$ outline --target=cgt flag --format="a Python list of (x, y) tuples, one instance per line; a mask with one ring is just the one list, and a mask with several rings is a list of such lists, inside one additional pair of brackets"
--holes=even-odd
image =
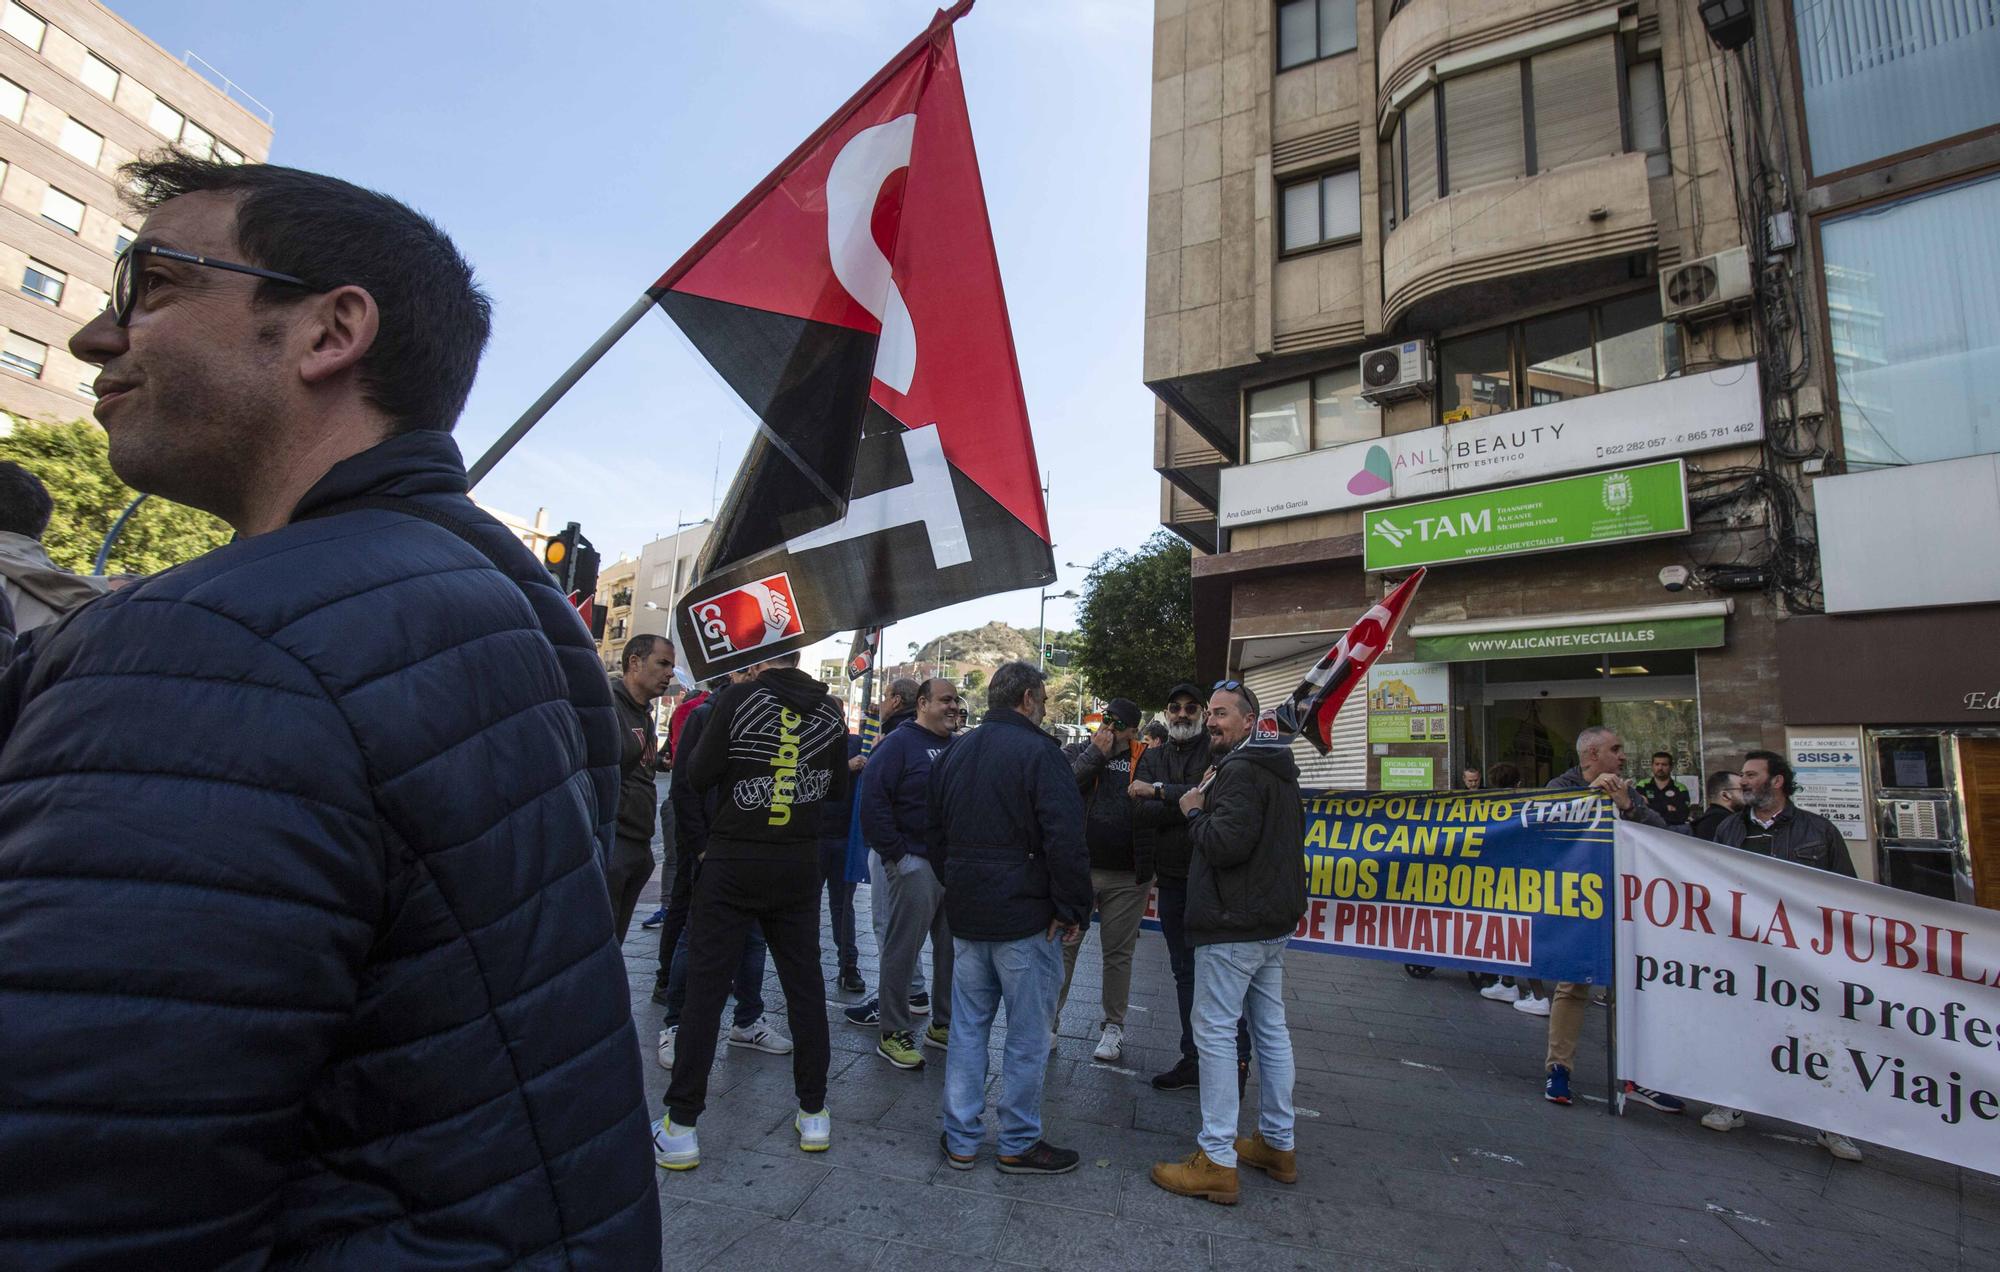
[(1367, 671), (1389, 644), (1427, 570), (1420, 566), (1355, 623), (1313, 668), (1288, 700), (1278, 705), (1273, 713), (1279, 726), (1306, 739), (1322, 755), (1331, 749), (1330, 731), (1334, 720), (1351, 691), (1366, 680)]
[(658, 305), (758, 416), (759, 428), (703, 552), (695, 586), (675, 605), (674, 637), (698, 680), (748, 665), (844, 630), (870, 627), (978, 596), (1050, 582), (1055, 576), (1032, 439), (960, 81), (951, 24), (971, 6), (961, 0), (885, 67), (653, 286)]

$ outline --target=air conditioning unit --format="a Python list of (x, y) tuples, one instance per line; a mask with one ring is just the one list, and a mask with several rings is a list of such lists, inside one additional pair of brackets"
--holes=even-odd
[(1365, 352), (1359, 360), (1362, 396), (1375, 403), (1386, 403), (1417, 396), (1426, 396), (1431, 392), (1434, 376), (1427, 343), (1422, 340), (1414, 340)]
[(1661, 313), (1665, 319), (1685, 320), (1723, 311), (1732, 304), (1750, 299), (1752, 292), (1752, 278), (1748, 250), (1743, 246), (1661, 270), (1659, 274)]

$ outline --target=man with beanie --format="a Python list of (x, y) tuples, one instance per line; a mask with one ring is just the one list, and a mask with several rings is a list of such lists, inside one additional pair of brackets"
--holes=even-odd
[[(1134, 803), (1129, 793), (1137, 761), (1145, 749), (1136, 736), (1142, 713), (1132, 700), (1117, 697), (1108, 704), (1102, 724), (1090, 740), (1065, 748), (1085, 803), (1085, 841), (1089, 852), (1094, 902), (1099, 915), (1102, 964), (1102, 1031), (1093, 1058), (1110, 1064), (1121, 1059), (1124, 1021), (1129, 1002), (1132, 957), (1153, 874), (1150, 837), (1141, 854), (1134, 832)], [(1065, 976), (1058, 1002), (1058, 1017), (1066, 1002), (1080, 944), (1064, 945)]]
[(690, 1170), (701, 1162), (695, 1122), (703, 1110), (722, 1009), (752, 926), (761, 926), (777, 969), (795, 1039), (794, 1080), (798, 1103), (794, 1124), (802, 1151), (819, 1152), (830, 1146), (830, 1119), (825, 1106), (829, 1042), (819, 958), (818, 802), (845, 797), (848, 781), (844, 717), (823, 683), (799, 670), (796, 651), (762, 662), (754, 679), (729, 686), (714, 698), (706, 725), (678, 768), (677, 780), (719, 795), (710, 815), (706, 850), (695, 883), (689, 922), (687, 1000), (663, 1117), (652, 1125), (656, 1162), (667, 1170)]

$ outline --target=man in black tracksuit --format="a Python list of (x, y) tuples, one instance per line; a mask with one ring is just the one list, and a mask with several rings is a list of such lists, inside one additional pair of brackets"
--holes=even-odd
[(655, 781), (658, 751), (653, 705), (671, 686), (675, 665), (673, 646), (663, 636), (640, 634), (624, 645), (621, 674), (611, 677), (612, 695), (621, 726), (620, 785), (614, 852), (605, 873), (612, 903), (614, 930), (622, 946), (640, 894), (655, 869), (650, 845), (656, 826), (658, 792)]
[(801, 1148), (822, 1152), (831, 1138), (825, 1103), (829, 1041), (819, 960), (818, 803), (846, 798), (849, 784), (843, 715), (822, 683), (798, 670), (796, 652), (763, 663), (755, 679), (722, 690), (677, 776), (700, 791), (716, 793), (690, 915), (687, 998), (666, 1105), (669, 1117), (655, 1125), (656, 1161), (670, 1169), (686, 1169), (700, 1163), (694, 1126), (703, 1108), (722, 1007), (751, 927), (761, 925), (778, 972), (795, 1038), (794, 1074)]
[[(1180, 1025), (1180, 1059), (1173, 1068), (1151, 1079), (1156, 1090), (1188, 1090), (1198, 1086), (1198, 1054), (1190, 1024), (1195, 974), (1193, 948), (1187, 941), (1184, 924), (1190, 854), (1187, 824), (1178, 805), (1183, 796), (1202, 782), (1211, 763), (1211, 744), (1205, 727), (1206, 709), (1201, 693), (1192, 683), (1182, 682), (1170, 690), (1166, 712), (1169, 741), (1142, 753), (1129, 792), (1134, 801), (1134, 825), (1140, 853), (1150, 856), (1156, 874), (1159, 916), (1175, 982)], [(1249, 1053), (1247, 1029), (1238, 1031), (1239, 1072), (1245, 1072)], [(1151, 839), (1149, 853), (1144, 840)]]

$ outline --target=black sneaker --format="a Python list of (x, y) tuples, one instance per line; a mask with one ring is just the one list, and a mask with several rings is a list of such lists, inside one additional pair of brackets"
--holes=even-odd
[(669, 1000), (668, 987), (665, 983), (657, 983), (650, 997), (653, 1003), (663, 1006), (667, 1005)]
[(878, 1028), (880, 1023), (879, 1001), (874, 998), (864, 1003), (845, 1009), (843, 1014), (848, 1023), (861, 1027)]
[(1014, 1156), (1002, 1156), (997, 1159), (997, 1166), (1000, 1173), (1017, 1174), (1052, 1175), (1068, 1173), (1077, 1169), (1080, 1158), (1077, 1152), (1052, 1146), (1039, 1140), (1025, 1152)]
[(931, 1000), (928, 992), (911, 995), (909, 999), (909, 1010), (912, 1015), (919, 1016), (928, 1015), (931, 1010)]
[(946, 1164), (956, 1171), (971, 1171), (976, 1163), (976, 1155), (958, 1155), (950, 1149), (947, 1134), (940, 1132), (940, 1148)]
[(867, 988), (866, 983), (857, 970), (852, 968), (841, 971), (838, 980), (838, 988), (844, 992), (853, 993), (865, 993)]
[(1183, 1057), (1171, 1069), (1152, 1078), (1150, 1083), (1154, 1089), (1162, 1091), (1173, 1091), (1199, 1088), (1199, 1068), (1197, 1060)]

